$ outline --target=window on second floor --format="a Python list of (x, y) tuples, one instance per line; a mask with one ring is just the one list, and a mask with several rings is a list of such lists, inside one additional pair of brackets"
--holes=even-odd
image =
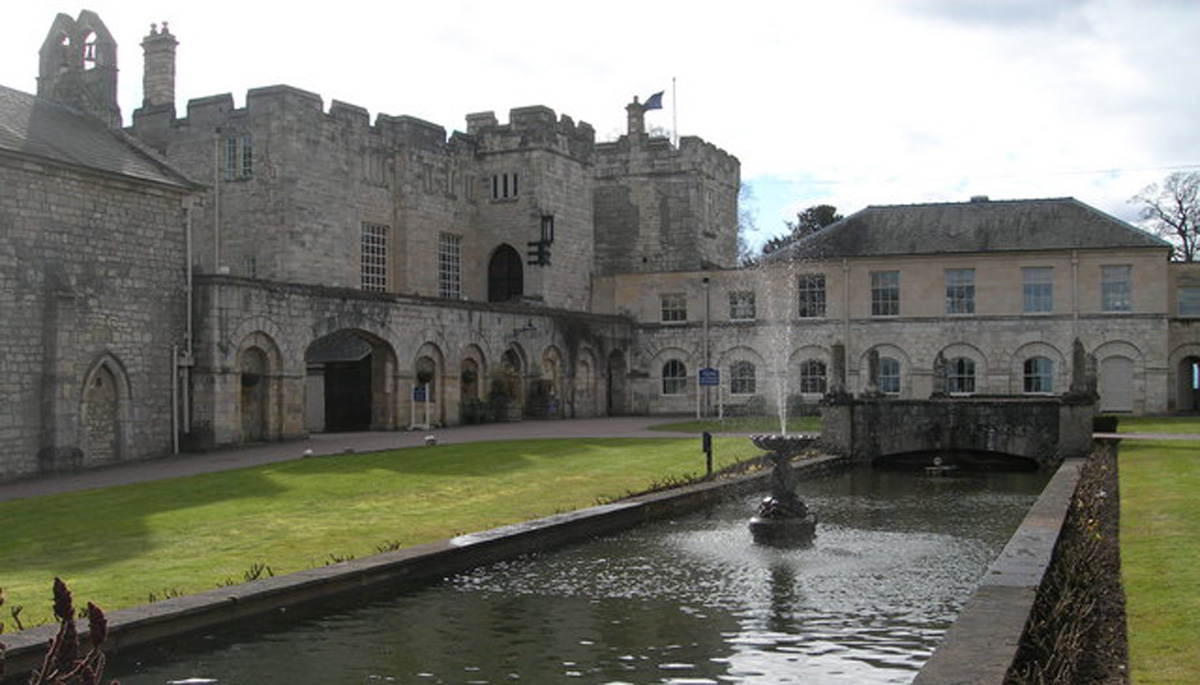
[(361, 229), (360, 281), (362, 290), (378, 291), (382, 292), (388, 290), (388, 226), (363, 222)]
[(752, 291), (735, 291), (729, 293), (729, 318), (732, 320), (754, 320), (756, 317), (756, 306), (755, 293)]
[(1053, 267), (1023, 267), (1022, 272), (1023, 313), (1045, 313), (1053, 311)]
[(879, 271), (870, 273), (871, 283), (871, 316), (898, 316), (900, 312), (900, 276), (899, 271)]
[(974, 269), (946, 269), (945, 274), (945, 313), (950, 314), (973, 314), (975, 310), (975, 274)]
[(447, 233), (440, 233), (439, 238), (438, 270), (439, 280), (439, 296), (448, 299), (461, 299), (461, 257), (462, 235)]
[(661, 321), (666, 323), (687, 321), (687, 298), (685, 294), (674, 293), (661, 295)]
[(1101, 310), (1108, 312), (1121, 312), (1132, 311), (1132, 296), (1131, 265), (1107, 265), (1101, 267)]
[(824, 317), (826, 313), (826, 302), (825, 279), (824, 274), (801, 274), (798, 279), (798, 317), (803, 318), (817, 318)]
[(518, 173), (502, 173), (491, 176), (491, 196), (493, 200), (513, 199), (518, 197)]
[(1200, 317), (1200, 287), (1180, 286), (1177, 292), (1177, 315), (1183, 317)]
[(253, 138), (250, 134), (240, 136), (229, 136), (224, 139), (223, 162), (223, 179), (228, 181), (251, 178), (253, 174)]

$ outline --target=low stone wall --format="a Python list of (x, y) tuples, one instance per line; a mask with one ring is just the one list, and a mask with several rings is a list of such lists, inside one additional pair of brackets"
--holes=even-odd
[(941, 643), (914, 681), (914, 685), (976, 684), (1001, 685), (1016, 658), (1021, 639), (1040, 587), (1051, 563), (1054, 549), (1071, 504), (1085, 459), (1069, 459), (1060, 466), (997, 559), (992, 563), (978, 587)]
[[(289, 608), (353, 595), (384, 587), (391, 591), (401, 591), (476, 567), (626, 529), (654, 520), (687, 513), (729, 497), (766, 489), (770, 470), (761, 471), (640, 496), (617, 502), (421, 545), (392, 552), (214, 590), (107, 613), (109, 629), (105, 650), (112, 652), (161, 641)], [(7, 677), (14, 678), (37, 667), (57, 626), (44, 626), (5, 636)], [(794, 470), (809, 475), (844, 467), (847, 460), (830, 456), (799, 462)]]

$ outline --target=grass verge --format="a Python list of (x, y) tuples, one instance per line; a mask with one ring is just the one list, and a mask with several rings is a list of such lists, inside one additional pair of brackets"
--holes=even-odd
[[(1200, 652), (1195, 649), (1196, 635), (1200, 634), (1200, 535), (1200, 509), (1196, 505), (1196, 494), (1200, 489), (1200, 441), (1126, 441), (1120, 447), (1121, 524), (1120, 529), (1122, 577), (1126, 598), (1131, 680), (1136, 684), (1196, 682), (1200, 677)], [(1120, 429), (1125, 432), (1200, 433), (1200, 420), (1194, 417), (1122, 419)]]
[[(705, 460), (695, 439), (574, 439), (491, 442), (416, 448), (368, 454), (312, 458), (252, 468), (0, 503), (0, 585), (7, 599), (6, 609), (24, 608), (18, 616), (25, 628), (52, 621), (45, 592), (56, 575), (64, 578), (77, 594), (111, 610), (145, 603), (152, 599), (198, 592), (258, 575), (284, 573), (584, 507), (703, 473)], [(715, 468), (760, 454), (747, 440), (727, 437), (714, 444)], [(19, 625), (8, 613), (0, 618), (10, 631)]]

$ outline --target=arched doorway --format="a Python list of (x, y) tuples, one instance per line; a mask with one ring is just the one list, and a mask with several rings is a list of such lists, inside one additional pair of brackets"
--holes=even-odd
[(519, 253), (513, 248), (506, 244), (502, 244), (493, 253), (488, 266), (488, 302), (505, 302), (522, 297), (524, 292), (523, 273), (523, 265)]
[(1177, 402), (1175, 407), (1180, 411), (1195, 411), (1200, 410), (1200, 357), (1185, 357), (1180, 363), (1178, 370)]
[(308, 377), (306, 383), (306, 428), (314, 432), (340, 432), (393, 429), (395, 425), (395, 395), (394, 390), (396, 361), (394, 352), (386, 342), (364, 331), (344, 329), (329, 334), (311, 343), (305, 353)]
[(616, 416), (628, 413), (627, 390), (628, 369), (624, 352), (618, 350), (613, 352), (608, 356), (607, 373), (607, 388), (606, 407), (608, 416)]
[(247, 442), (267, 439), (268, 411), (268, 362), (266, 353), (258, 347), (251, 347), (242, 351), (240, 360), (241, 412), (242, 440)]
[(83, 451), (85, 464), (90, 465), (114, 462), (120, 460), (120, 396), (117, 377), (107, 365), (100, 365), (88, 380), (84, 395), (84, 420)]

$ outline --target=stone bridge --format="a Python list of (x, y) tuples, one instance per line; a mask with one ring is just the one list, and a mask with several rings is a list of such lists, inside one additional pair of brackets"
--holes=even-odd
[(822, 441), (829, 451), (851, 457), (854, 462), (878, 465), (927, 465), (935, 453), (943, 455), (945, 460), (1032, 469), (1054, 463), (1064, 458), (1084, 456), (1091, 450), (1094, 403), (1067, 400), (1061, 397), (974, 396), (970, 397), (941, 397), (924, 400), (870, 399), (849, 399), (832, 402), (822, 411)]

